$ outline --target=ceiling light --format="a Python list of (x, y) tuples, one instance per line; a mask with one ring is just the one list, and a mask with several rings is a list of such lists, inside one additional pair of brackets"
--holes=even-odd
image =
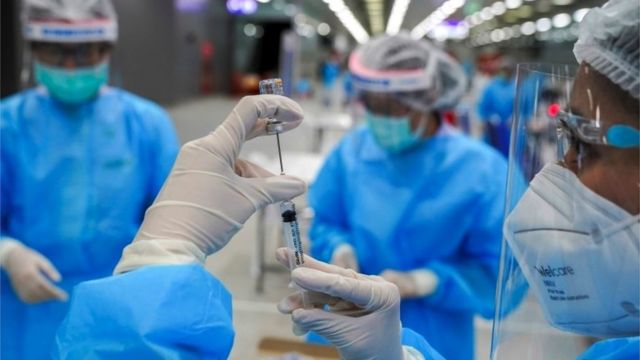
[(557, 6), (564, 6), (572, 4), (575, 1), (571, 0), (552, 0), (552, 3)]
[(581, 8), (583, 9), (576, 10), (573, 14), (573, 20), (576, 22), (581, 22), (583, 18), (588, 12), (591, 9), (587, 8)]
[(369, 35), (358, 20), (355, 17), (349, 8), (344, 4), (343, 0), (328, 0), (329, 7), (347, 30), (356, 40), (359, 43), (364, 43), (369, 39)]
[(324, 36), (328, 35), (329, 34), (331, 30), (330, 26), (326, 23), (321, 23), (317, 26), (316, 30), (319, 35)]
[(505, 4), (508, 9), (514, 9), (520, 7), (522, 4), (522, 0), (506, 0)]
[(535, 33), (536, 31), (536, 24), (532, 21), (528, 21), (524, 23), (523, 23), (520, 28), (522, 34), (525, 35), (531, 35)]
[(487, 20), (489, 20), (493, 18), (493, 13), (491, 8), (490, 7), (486, 7), (484, 8), (483, 8), (480, 14), (482, 19), (486, 21)]
[(558, 28), (563, 28), (567, 26), (571, 23), (572, 19), (570, 15), (566, 13), (562, 13), (555, 15), (552, 19), (552, 21), (553, 27)]
[(499, 42), (505, 39), (505, 35), (503, 30), (499, 29), (495, 29), (491, 31), (490, 36), (492, 42)]
[(498, 16), (499, 16), (505, 13), (506, 11), (506, 7), (504, 2), (500, 1), (498, 1), (491, 6), (491, 8), (493, 15)]
[[(447, 0), (434, 12), (427, 17), (414, 27), (411, 32), (411, 37), (418, 39), (423, 37), (427, 34), (431, 32), (434, 28), (458, 9), (464, 5), (466, 0)], [(489, 12), (491, 11), (489, 7)]]
[(541, 18), (536, 21), (535, 25), (538, 32), (545, 32), (551, 29), (552, 25), (551, 20), (548, 18)]
[(346, 6), (342, 1), (336, 2), (338, 1), (329, 3), (329, 7), (331, 11), (336, 12), (342, 11)]
[(253, 24), (249, 23), (245, 25), (243, 29), (245, 35), (251, 37), (255, 36), (257, 31), (256, 26)]

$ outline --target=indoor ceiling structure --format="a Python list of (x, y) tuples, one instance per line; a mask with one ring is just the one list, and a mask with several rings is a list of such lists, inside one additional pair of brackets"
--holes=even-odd
[(462, 41), (470, 46), (477, 47), (499, 43), (505, 44), (527, 38), (540, 40), (573, 41), (577, 32), (577, 24), (589, 8), (602, 5), (605, 0), (436, 0), (314, 0), (298, 2), (304, 14), (330, 24), (344, 28), (357, 42), (365, 42), (372, 36), (384, 33), (394, 34), (400, 31), (406, 31), (416, 38), (427, 37), (440, 41)]

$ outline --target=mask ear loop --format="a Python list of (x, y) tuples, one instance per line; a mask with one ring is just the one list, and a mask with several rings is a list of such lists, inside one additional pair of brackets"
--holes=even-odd
[(640, 214), (637, 214), (608, 228), (601, 230), (597, 229), (593, 232), (595, 233), (593, 238), (596, 243), (599, 243), (619, 232), (627, 230), (631, 231), (631, 228), (635, 225), (640, 226)]
[(577, 157), (578, 171), (581, 171), (582, 169), (584, 154), (584, 147), (582, 142), (578, 140), (575, 141), (577, 141), (576, 145), (577, 149)]
[(426, 130), (429, 119), (426, 113), (422, 113), (420, 120), (420, 122), (415, 132), (414, 133), (415, 136), (421, 138), (423, 137)]

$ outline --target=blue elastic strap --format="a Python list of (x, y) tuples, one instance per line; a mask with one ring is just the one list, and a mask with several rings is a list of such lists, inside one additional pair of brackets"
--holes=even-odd
[(608, 130), (606, 134), (607, 143), (612, 146), (620, 148), (625, 148), (640, 147), (640, 132), (639, 130), (627, 125), (612, 125)]

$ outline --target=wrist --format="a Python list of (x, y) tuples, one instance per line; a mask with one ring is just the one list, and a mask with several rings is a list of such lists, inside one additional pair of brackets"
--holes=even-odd
[(196, 263), (203, 264), (207, 256), (197, 246), (190, 242), (181, 240), (138, 240), (124, 248), (123, 254), (114, 271), (114, 275), (135, 270), (141, 267), (151, 265), (170, 265), (187, 264)]
[(19, 248), (24, 248), (25, 246), (19, 241), (13, 238), (7, 237), (3, 237), (0, 241), (0, 267), (6, 267), (6, 262), (11, 252)]
[(348, 255), (354, 256), (355, 252), (353, 248), (350, 244), (344, 243), (340, 243), (342, 244), (337, 245), (333, 251), (331, 258), (331, 260), (332, 264), (335, 260)]
[(415, 284), (416, 288), (416, 294), (420, 297), (428, 296), (433, 294), (437, 289), (439, 282), (438, 276), (432, 270), (424, 269), (416, 270), (409, 272), (409, 274)]

